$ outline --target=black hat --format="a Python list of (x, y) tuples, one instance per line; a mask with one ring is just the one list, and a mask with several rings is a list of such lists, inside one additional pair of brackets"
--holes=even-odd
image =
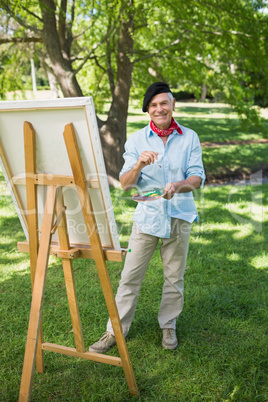
[(149, 103), (154, 96), (158, 94), (171, 92), (169, 85), (163, 82), (155, 82), (148, 88), (144, 96), (142, 111), (145, 112), (147, 112)]

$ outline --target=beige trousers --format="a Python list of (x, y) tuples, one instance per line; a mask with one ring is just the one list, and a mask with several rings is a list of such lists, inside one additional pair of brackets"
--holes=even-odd
[[(160, 250), (163, 266), (164, 278), (164, 282), (158, 318), (160, 328), (176, 328), (176, 320), (182, 310), (183, 306), (184, 271), (185, 271), (191, 225), (190, 223), (180, 219), (172, 218), (171, 223), (171, 234), (170, 238), (161, 238), (162, 243)], [(129, 240), (128, 252), (126, 256), (124, 268), (122, 272), (121, 278), (115, 299), (117, 306), (124, 334), (126, 337), (133, 319), (140, 289), (147, 267), (160, 238), (141, 232), (134, 223)], [(114, 334), (111, 321), (109, 318), (106, 330)]]

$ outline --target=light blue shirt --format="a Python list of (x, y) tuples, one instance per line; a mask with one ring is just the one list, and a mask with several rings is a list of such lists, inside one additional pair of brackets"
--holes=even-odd
[[(176, 129), (168, 138), (166, 146), (158, 135), (152, 131), (149, 125), (130, 136), (125, 145), (125, 152), (123, 156), (125, 161), (124, 165), (119, 176), (132, 169), (143, 151), (151, 151), (158, 152), (158, 159), (154, 163), (143, 168), (140, 174), (137, 185), (139, 191), (143, 191), (148, 190), (154, 187), (165, 187), (167, 183), (175, 182), (184, 180), (193, 175), (198, 176), (202, 179), (202, 186), (205, 179), (205, 175), (202, 160), (202, 152), (200, 142), (197, 135), (193, 130), (179, 125), (183, 134), (179, 134)], [(186, 193), (175, 193), (174, 197), (170, 201), (162, 198), (153, 201), (143, 202), (138, 204), (134, 214), (134, 221), (140, 230), (146, 233), (163, 238), (170, 238), (171, 217), (182, 219), (191, 223), (199, 218), (194, 201), (192, 192)]]

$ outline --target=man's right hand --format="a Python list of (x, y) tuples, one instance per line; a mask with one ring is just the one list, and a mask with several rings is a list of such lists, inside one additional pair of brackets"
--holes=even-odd
[(140, 154), (140, 155), (135, 165), (130, 171), (126, 172), (121, 175), (120, 180), (122, 187), (125, 191), (129, 191), (132, 188), (136, 186), (141, 171), (144, 167), (153, 163), (157, 160), (158, 153), (157, 152), (149, 151), (145, 151)]
[(158, 152), (150, 151), (145, 151), (141, 153), (139, 157), (136, 165), (139, 170), (140, 168), (140, 170), (146, 166), (151, 164), (155, 162), (157, 160)]

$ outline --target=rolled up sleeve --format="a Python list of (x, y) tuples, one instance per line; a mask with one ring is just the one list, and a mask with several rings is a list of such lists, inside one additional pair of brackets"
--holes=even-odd
[(119, 174), (119, 178), (124, 173), (131, 170), (135, 165), (139, 157), (138, 153), (132, 143), (131, 138), (126, 142), (125, 147), (125, 151), (123, 155), (124, 161), (125, 161), (123, 166)]
[(192, 141), (192, 145), (186, 169), (186, 178), (187, 178), (194, 175), (200, 177), (202, 181), (200, 187), (204, 186), (205, 178), (206, 178), (204, 169), (202, 161), (202, 150), (200, 142), (198, 137), (195, 131), (193, 137)]

